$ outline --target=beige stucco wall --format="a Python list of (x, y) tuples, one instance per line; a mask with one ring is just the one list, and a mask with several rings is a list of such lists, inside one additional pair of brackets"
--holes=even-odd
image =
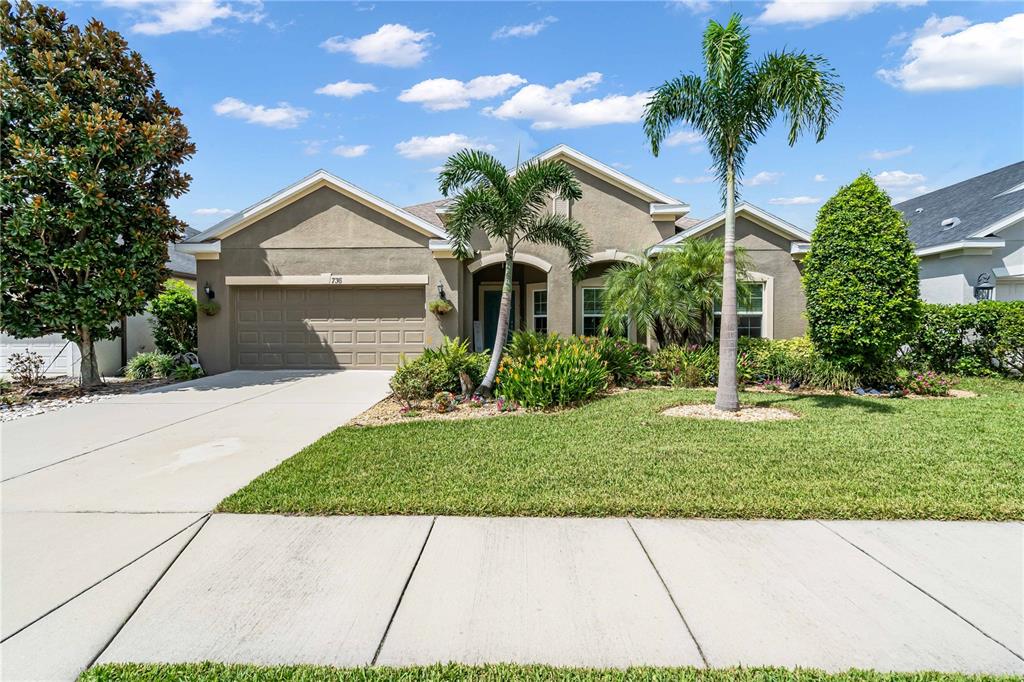
[[(670, 221), (652, 221), (650, 214), (650, 201), (636, 196), (584, 170), (570, 164), (582, 186), (583, 197), (578, 201), (572, 203), (570, 216), (581, 223), (593, 240), (593, 253), (599, 253), (612, 249), (627, 253), (639, 253), (674, 233), (674, 224)], [(565, 335), (577, 332), (574, 310), (574, 286), (565, 251), (558, 247), (523, 243), (516, 253), (536, 256), (552, 265), (548, 278), (548, 322), (550, 331)], [(492, 242), (480, 231), (474, 236), (473, 243), (479, 258), (496, 253), (503, 253), (503, 242)], [(463, 336), (469, 336), (472, 331), (472, 314), (463, 316)], [(472, 276), (466, 271), (467, 290), (463, 296), (473, 295), (471, 288)]]
[[(773, 278), (773, 295), (772, 299), (774, 338), (788, 338), (802, 336), (806, 330), (805, 307), (806, 303), (801, 283), (800, 266), (794, 261), (790, 252), (791, 240), (754, 223), (743, 216), (738, 216), (736, 227), (737, 245), (745, 250), (752, 263), (753, 271)], [(705, 238), (723, 238), (724, 227), (706, 234)]]
[(348, 275), (426, 275), (425, 301), (437, 299), (437, 284), (442, 283), (457, 311), (439, 318), (426, 311), (426, 345), (436, 345), (447, 335), (458, 335), (459, 282), (462, 267), (455, 259), (435, 259), (428, 247), (428, 237), (330, 188), (321, 188), (222, 240), (219, 260), (197, 260), (197, 281), (200, 291), (209, 282), (222, 309), (214, 316), (199, 315), (200, 358), (208, 374), (231, 369), (234, 354), (232, 292), (225, 282), (225, 276)]

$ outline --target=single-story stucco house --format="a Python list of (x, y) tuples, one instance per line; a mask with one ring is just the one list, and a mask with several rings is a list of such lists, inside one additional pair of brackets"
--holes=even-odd
[[(481, 350), (494, 338), (503, 268), (503, 248), (479, 232), (473, 240), (475, 256), (466, 262), (454, 258), (445, 228), (444, 200), (401, 208), (321, 169), (179, 245), (179, 249), (196, 257), (200, 302), (212, 295), (221, 308), (213, 315), (199, 315), (199, 356), (207, 373), (237, 369), (318, 368), (391, 368), (449, 337), (469, 338)], [(563, 144), (538, 157), (561, 159), (571, 166), (583, 187), (583, 199), (573, 202), (552, 201), (551, 210), (565, 212), (584, 225), (595, 246), (587, 274), (574, 284), (562, 249), (523, 243), (518, 250), (514, 272), (515, 296), (514, 327), (564, 334), (594, 334), (600, 326), (602, 280), (608, 268), (645, 251), (669, 248), (683, 240), (721, 235), (723, 215), (698, 222), (688, 217), (689, 205)], [(775, 338), (798, 336), (805, 332), (799, 262), (807, 250), (810, 234), (758, 208), (745, 204), (738, 210), (737, 237), (754, 264), (750, 277), (757, 292), (741, 315), (745, 334)], [(455, 309), (440, 316), (428, 312), (429, 301), (445, 297)]]
[(908, 221), (908, 232), (920, 259), (921, 298), (936, 303), (971, 303), (979, 299), (1024, 300), (1024, 162), (1019, 162), (894, 205)]

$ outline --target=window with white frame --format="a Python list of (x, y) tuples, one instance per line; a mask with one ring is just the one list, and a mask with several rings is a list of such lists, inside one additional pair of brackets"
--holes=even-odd
[(535, 332), (546, 334), (548, 330), (547, 299), (547, 290), (541, 289), (533, 290), (532, 301), (532, 308), (533, 328)]
[(603, 300), (604, 296), (604, 292), (603, 288), (588, 288), (582, 288), (582, 335), (587, 336), (595, 336), (599, 335), (602, 323), (604, 308)]
[[(738, 316), (738, 336), (759, 338), (763, 336), (764, 324), (764, 292), (765, 286), (763, 282), (738, 282), (737, 312)], [(714, 308), (714, 337), (719, 337), (721, 324), (721, 306), (720, 301), (716, 301)]]

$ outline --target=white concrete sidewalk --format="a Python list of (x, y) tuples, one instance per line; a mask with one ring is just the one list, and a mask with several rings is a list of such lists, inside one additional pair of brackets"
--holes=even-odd
[(579, 666), (682, 665), (721, 667), (773, 665), (845, 670), (852, 667), (902, 671), (927, 670), (1024, 674), (1022, 635), (1022, 523), (865, 522), (375, 517), (294, 517), (214, 515), (189, 544), (98, 659), (102, 662), (183, 662), (208, 660), (268, 664), (312, 663), (342, 666), (506, 662)]
[(72, 679), (102, 651), (207, 518), (207, 514), (221, 499), (385, 396), (390, 372), (234, 372), (9, 422), (0, 426), (0, 469), (3, 512), (0, 516), (0, 598), (1, 679)]

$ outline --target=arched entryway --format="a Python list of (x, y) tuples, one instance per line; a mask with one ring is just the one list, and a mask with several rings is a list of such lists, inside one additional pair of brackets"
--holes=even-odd
[[(547, 333), (551, 327), (549, 323), (548, 286), (551, 266), (541, 259), (524, 254), (517, 256), (513, 268), (513, 295), (509, 333), (518, 330), (529, 330)], [(468, 269), (471, 278), (472, 310), (470, 321), (470, 335), (474, 349), (481, 350), (490, 349), (495, 337), (504, 275), (504, 258), (497, 253), (469, 264)]]

